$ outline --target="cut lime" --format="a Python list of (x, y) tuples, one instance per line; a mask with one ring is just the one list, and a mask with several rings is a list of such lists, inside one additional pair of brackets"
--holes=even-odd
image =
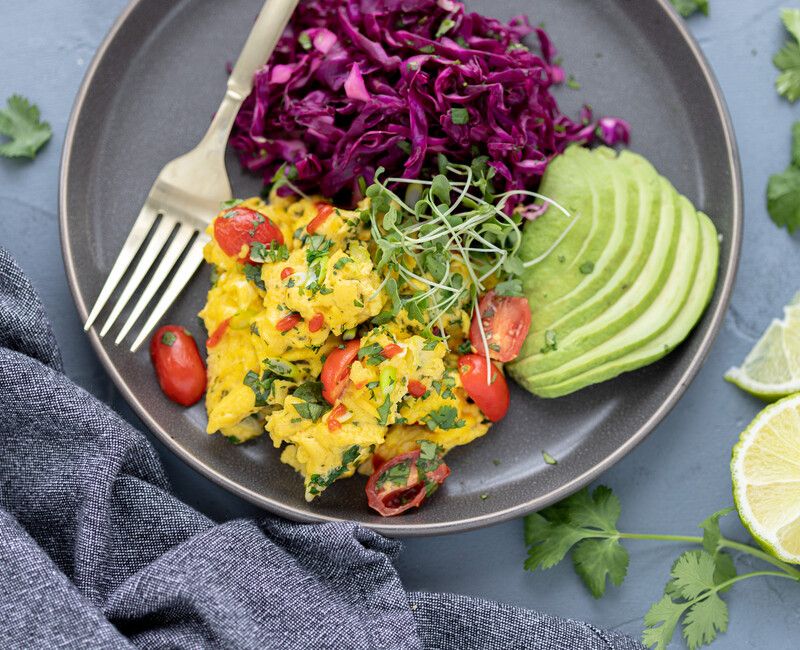
[(743, 432), (733, 450), (731, 469), (734, 497), (740, 518), (751, 534), (764, 548), (777, 557), (791, 563), (800, 563), (800, 395), (794, 395), (765, 408)]
[(766, 401), (773, 401), (800, 391), (800, 292), (784, 309), (784, 319), (773, 321), (745, 359), (741, 367), (732, 368), (725, 374), (725, 378), (747, 392)]

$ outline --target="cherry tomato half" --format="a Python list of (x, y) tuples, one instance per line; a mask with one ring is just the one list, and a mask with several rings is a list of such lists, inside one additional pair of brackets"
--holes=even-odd
[(195, 340), (187, 330), (178, 326), (162, 326), (153, 336), (150, 346), (150, 355), (160, 386), (167, 397), (180, 405), (191, 406), (200, 400), (206, 388), (206, 370)]
[(274, 240), (279, 244), (284, 244), (283, 235), (279, 229), (269, 218), (254, 210), (242, 207), (234, 207), (216, 219), (214, 223), (214, 236), (218, 244), (226, 254), (242, 261), (249, 260), (251, 242), (258, 242), (269, 247)]
[(360, 346), (360, 339), (354, 339), (345, 343), (343, 348), (336, 348), (330, 352), (325, 361), (320, 376), (323, 386), (322, 395), (329, 404), (333, 405), (343, 392), (349, 379), (350, 367), (357, 357)]
[(309, 234), (314, 234), (324, 223), (334, 211), (334, 207), (328, 203), (320, 202), (316, 204), (318, 210), (317, 214), (307, 226), (306, 229)]
[(408, 393), (417, 398), (423, 396), (427, 392), (427, 388), (423, 383), (416, 380), (409, 380), (407, 387)]
[(392, 516), (400, 514), (412, 508), (421, 506), (425, 499), (436, 491), (450, 474), (448, 466), (438, 457), (432, 460), (420, 460), (420, 450), (415, 450), (397, 456), (381, 464), (367, 482), (366, 490), (369, 506), (384, 516)]
[(287, 266), (281, 271), (280, 276), (281, 280), (285, 280), (293, 274), (294, 272), (293, 268)]
[(227, 330), (230, 324), (231, 318), (228, 318), (221, 322), (215, 330), (209, 337), (206, 342), (206, 347), (210, 349), (216, 346), (220, 342)]
[(494, 422), (498, 421), (505, 416), (509, 406), (510, 398), (509, 390), (504, 375), (495, 364), (491, 365), (491, 380), (487, 382), (487, 362), (484, 356), (473, 354), (460, 356), (458, 363), (459, 372), (464, 389), (488, 419)]
[[(531, 313), (527, 299), (523, 297), (499, 296), (492, 289), (481, 298), (478, 307), (491, 358), (507, 363), (517, 357), (526, 337), (531, 324)], [(470, 342), (480, 355), (484, 352), (477, 313), (472, 320), (470, 331)]]

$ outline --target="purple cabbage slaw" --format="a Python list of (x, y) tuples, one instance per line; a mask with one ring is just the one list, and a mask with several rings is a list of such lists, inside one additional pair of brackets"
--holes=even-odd
[[(535, 189), (550, 159), (572, 143), (580, 144), (629, 142), (629, 127), (622, 119), (605, 117), (595, 121), (587, 105), (575, 121), (562, 114), (549, 89), (564, 80), (564, 73), (554, 60), (556, 51), (544, 30), (532, 27), (523, 15), (507, 23), (469, 12), (456, 0), (302, 0), (268, 64), (256, 74), (254, 88), (237, 117), (230, 142), (245, 167), (270, 182), (281, 166), (288, 162), (286, 175), (298, 188), (330, 197), (360, 198), (358, 178), (371, 182), (376, 168), (385, 167), (389, 176), (418, 177), (436, 169), (440, 153), (453, 162), (467, 163), (479, 156), (488, 156), (488, 164), (495, 169), (495, 190)], [(522, 43), (523, 38), (535, 33), (538, 44), (535, 52)]]

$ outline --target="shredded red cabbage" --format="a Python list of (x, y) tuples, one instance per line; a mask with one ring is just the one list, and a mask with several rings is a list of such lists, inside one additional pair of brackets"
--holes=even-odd
[[(629, 140), (629, 125), (615, 117), (594, 121), (591, 110), (586, 106), (576, 121), (562, 114), (549, 89), (564, 80), (563, 71), (553, 62), (556, 51), (543, 29), (531, 27), (526, 16), (515, 17), (508, 24), (468, 11), (456, 0), (306, 0), (301, 2), (268, 64), (256, 74), (254, 90), (239, 112), (230, 141), (245, 168), (261, 174), (268, 183), (285, 162), (287, 176), (297, 187), (329, 196), (359, 197), (358, 177), (371, 183), (376, 167), (385, 167), (389, 176), (418, 177), (436, 168), (440, 153), (453, 162), (468, 162), (479, 156), (488, 156), (488, 164), (496, 170), (494, 184), (497, 191), (536, 187), (550, 159), (572, 143), (590, 144), (597, 139), (608, 144)], [(538, 42), (534, 51), (523, 44), (523, 38), (534, 32)]]

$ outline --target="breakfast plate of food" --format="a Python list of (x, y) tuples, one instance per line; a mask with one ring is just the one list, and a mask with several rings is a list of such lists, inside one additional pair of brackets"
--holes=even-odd
[[(109, 374), (147, 426), (186, 462), (231, 491), (280, 515), (306, 522), (350, 518), (392, 535), (432, 534), (478, 527), (542, 508), (580, 488), (631, 450), (667, 414), (698, 370), (720, 326), (736, 271), (742, 220), (738, 159), (724, 102), (702, 55), (668, 2), (515, 1), (503, 4), (446, 0), (301, 0), (267, 64), (258, 70), (229, 135), (227, 164), (234, 195), (206, 215), (207, 228), (196, 236), (204, 262), (143, 347), (134, 351), (91, 330), (89, 335)], [(96, 56), (78, 98), (67, 135), (61, 177), (61, 235), (67, 272), (78, 309), (84, 319), (97, 298), (159, 168), (200, 141), (259, 6), (259, 0), (159, 2), (134, 0), (119, 19)]]

